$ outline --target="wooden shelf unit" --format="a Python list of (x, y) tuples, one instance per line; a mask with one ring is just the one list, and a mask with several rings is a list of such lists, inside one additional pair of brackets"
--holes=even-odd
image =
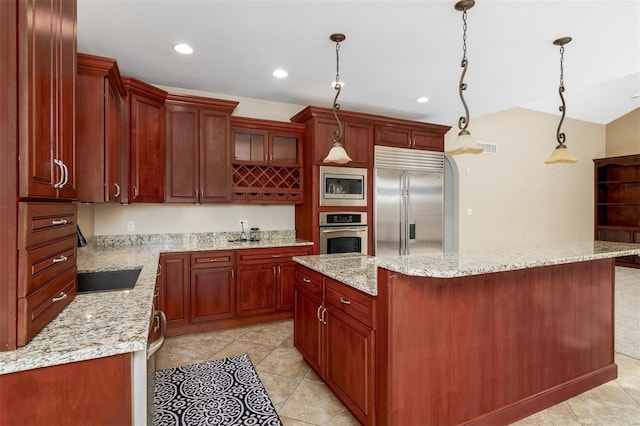
[[(640, 243), (640, 154), (624, 156), (594, 159), (595, 201), (594, 221), (595, 219), (594, 239), (599, 240), (632, 243)], [(640, 256), (627, 256), (616, 259), (616, 265), (640, 268)]]

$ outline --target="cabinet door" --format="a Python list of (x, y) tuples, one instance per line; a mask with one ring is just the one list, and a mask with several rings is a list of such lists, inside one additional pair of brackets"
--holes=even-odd
[(322, 324), (319, 320), (318, 314), (322, 309), (322, 300), (318, 297), (302, 290), (296, 284), (295, 289), (294, 326), (294, 346), (300, 351), (304, 358), (317, 373), (321, 375), (320, 363), (321, 355), (321, 328)]
[(327, 384), (351, 410), (359, 421), (366, 425), (373, 411), (374, 365), (375, 336), (374, 331), (329, 305), (325, 314), (325, 345), (326, 351), (323, 368), (323, 378)]
[(76, 65), (76, 1), (68, 1), (60, 0), (58, 4), (60, 16), (58, 26), (58, 36), (57, 40), (58, 54), (58, 107), (59, 133), (57, 141), (57, 156), (65, 165), (65, 178), (63, 186), (59, 190), (58, 197), (68, 199), (76, 198), (77, 194), (76, 179), (76, 154), (74, 133), (75, 129), (75, 88), (77, 66)]
[(200, 198), (200, 202), (228, 202), (231, 198), (231, 181), (229, 131), (230, 120), (228, 114), (213, 111), (201, 110), (200, 115)]
[(295, 297), (294, 292), (295, 268), (295, 263), (291, 262), (289, 263), (283, 263), (277, 266), (278, 270), (277, 297), (277, 311), (289, 311), (293, 310)]
[(19, 108), (18, 112), (20, 151), (20, 197), (57, 197), (57, 189), (54, 185), (64, 180), (63, 168), (55, 163), (57, 152), (57, 87), (56, 56), (58, 52), (56, 44), (58, 29), (56, 22), (58, 18), (58, 0), (41, 1), (27, 0), (18, 2), (19, 78)]
[(167, 318), (168, 324), (187, 324), (189, 321), (189, 254), (176, 254), (166, 255), (162, 254), (160, 258), (161, 271), (160, 272), (160, 305)]
[(301, 139), (300, 135), (279, 133), (269, 133), (269, 162), (271, 166), (294, 167), (299, 167), (301, 164), (301, 155), (300, 149), (301, 143)]
[(191, 307), (190, 317), (192, 323), (199, 322), (216, 320), (234, 318), (236, 309), (235, 302), (234, 267), (226, 267), (224, 268), (194, 269), (191, 273)]
[(130, 150), (131, 156), (130, 160), (131, 198), (132, 202), (162, 202), (164, 198), (164, 169), (165, 165), (164, 116), (164, 103), (131, 93), (129, 102), (130, 108)]
[(444, 138), (441, 136), (436, 136), (431, 133), (423, 132), (415, 130), (412, 133), (413, 148), (427, 150), (443, 152), (444, 148)]
[(276, 288), (277, 266), (267, 265), (259, 265), (238, 267), (237, 290), (237, 310), (238, 316), (245, 316), (275, 312), (276, 308)]
[[(368, 124), (343, 122), (344, 128), (344, 134), (342, 143), (352, 161), (346, 165), (356, 167), (368, 167), (373, 143), (373, 126)], [(318, 120), (314, 129), (315, 163), (322, 165), (324, 159), (333, 145), (333, 132), (338, 129), (337, 123), (333, 121)]]
[(380, 126), (376, 128), (376, 140), (375, 144), (378, 145), (406, 148), (410, 148), (412, 144), (410, 130), (402, 128), (392, 127)]
[(105, 201), (121, 202), (123, 195), (123, 190), (127, 189), (127, 184), (124, 180), (123, 154), (125, 141), (124, 134), (124, 103), (122, 99), (112, 86), (105, 80), (105, 155)]
[(267, 146), (268, 132), (251, 129), (235, 129), (233, 132), (233, 162), (239, 164), (247, 163), (265, 165), (267, 164)]
[(165, 191), (165, 202), (198, 202), (199, 175), (198, 112), (197, 108), (171, 104), (167, 103), (165, 108), (166, 144)]

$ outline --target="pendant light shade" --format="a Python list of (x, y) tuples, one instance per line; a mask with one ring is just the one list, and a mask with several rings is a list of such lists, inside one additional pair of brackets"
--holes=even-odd
[(469, 122), (469, 108), (464, 98), (463, 93), (467, 88), (464, 78), (466, 74), (468, 66), (468, 60), (466, 54), (467, 48), (466, 41), (467, 37), (466, 33), (467, 29), (467, 10), (475, 5), (475, 0), (461, 0), (456, 3), (455, 9), (463, 12), (462, 16), (463, 20), (463, 55), (461, 63), (462, 71), (459, 84), (459, 95), (465, 111), (465, 116), (461, 116), (458, 121), (458, 126), (460, 131), (456, 140), (447, 152), (452, 155), (456, 155), (468, 153), (471, 154), (478, 154), (483, 152), (483, 148), (479, 145), (467, 129)]
[(565, 117), (566, 111), (566, 106), (563, 94), (564, 90), (563, 73), (563, 63), (564, 45), (570, 42), (573, 38), (569, 37), (563, 37), (554, 41), (553, 44), (560, 46), (560, 83), (558, 92), (562, 103), (559, 109), (562, 114), (557, 130), (557, 140), (558, 144), (550, 156), (545, 162), (546, 164), (567, 163), (575, 163), (578, 161), (570, 152), (564, 143), (566, 139), (566, 135), (560, 130)]
[(346, 37), (344, 34), (337, 33), (330, 36), (331, 40), (336, 43), (336, 78), (333, 86), (336, 91), (333, 103), (333, 113), (339, 128), (333, 134), (333, 145), (328, 154), (323, 161), (325, 163), (345, 164), (353, 160), (348, 155), (341, 142), (343, 134), (343, 127), (336, 112), (341, 108), (337, 101), (342, 88), (344, 84), (340, 81), (339, 70), (339, 58), (340, 42), (344, 41)]

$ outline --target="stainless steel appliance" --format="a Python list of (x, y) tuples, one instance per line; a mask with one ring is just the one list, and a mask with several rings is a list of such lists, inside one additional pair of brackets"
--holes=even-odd
[(320, 206), (367, 206), (367, 168), (362, 168), (336, 167), (331, 166), (320, 166)]
[(368, 235), (367, 216), (366, 212), (321, 212), (319, 217), (320, 221), (320, 254), (345, 253), (353, 252), (358, 253), (367, 254)]
[(443, 200), (444, 154), (440, 152), (413, 150), (376, 145), (375, 150), (375, 256), (415, 254), (443, 251)]

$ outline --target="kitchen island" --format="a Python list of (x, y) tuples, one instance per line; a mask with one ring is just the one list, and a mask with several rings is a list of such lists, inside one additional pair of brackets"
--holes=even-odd
[[(640, 245), (600, 242), (588, 242), (527, 248), (363, 259), (348, 255), (293, 258), (302, 266), (301, 272), (322, 274), (326, 282), (336, 281), (353, 288), (362, 287), (363, 275), (371, 277), (362, 294), (371, 298), (371, 331), (366, 340), (369, 344), (367, 352), (351, 350), (351, 355), (359, 353), (366, 367), (359, 375), (366, 378), (359, 389), (335, 372), (326, 380), (332, 362), (324, 355), (315, 369), (361, 422), (369, 424), (506, 424), (529, 415), (617, 377), (617, 367), (614, 361), (613, 325), (614, 257), (640, 253)], [(325, 298), (319, 310), (324, 335), (323, 342), (333, 342), (331, 322), (339, 322), (341, 313)], [(346, 333), (342, 332), (344, 348), (353, 347)], [(304, 293), (303, 284), (296, 283), (296, 292)], [(324, 346), (325, 354), (336, 349)], [(294, 319), (299, 319), (297, 304)], [(351, 359), (346, 364), (359, 365)], [(349, 265), (356, 267), (350, 274)], [(350, 336), (364, 336), (354, 332)]]

